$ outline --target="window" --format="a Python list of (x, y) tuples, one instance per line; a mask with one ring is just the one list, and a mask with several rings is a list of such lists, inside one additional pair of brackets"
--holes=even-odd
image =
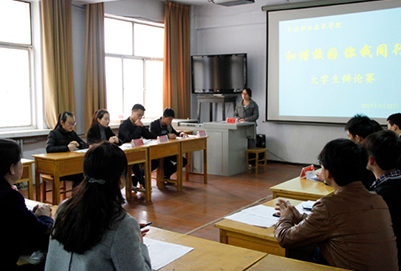
[(155, 118), (160, 116), (163, 111), (163, 64), (164, 30), (163, 25), (125, 19), (106, 17), (105, 20), (106, 81), (107, 93), (107, 105), (112, 119), (116, 119), (129, 116), (133, 105), (137, 103), (143, 104), (146, 109), (145, 114), (147, 118)]
[(2, 99), (0, 99), (0, 113), (2, 117), (0, 120), (0, 130), (12, 130), (21, 127), (26, 128), (36, 126), (34, 110), (35, 104), (33, 84), (33, 50), (32, 37), (31, 4), (27, 2), (6, 0), (1, 0), (0, 5), (0, 92)]

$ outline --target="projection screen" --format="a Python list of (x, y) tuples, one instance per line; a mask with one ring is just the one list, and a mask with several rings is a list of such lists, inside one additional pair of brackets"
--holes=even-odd
[[(355, 114), (364, 114), (385, 124), (388, 116), (401, 110), (401, 0), (388, 0), (386, 1), (360, 1), (344, 4), (344, 1), (318, 1), (272, 7), (268, 6), (262, 7), (267, 13), (267, 73), (266, 116), (268, 121), (288, 121), (314, 123), (344, 123)], [(308, 7), (304, 5), (314, 5), (330, 2), (330, 5)]]

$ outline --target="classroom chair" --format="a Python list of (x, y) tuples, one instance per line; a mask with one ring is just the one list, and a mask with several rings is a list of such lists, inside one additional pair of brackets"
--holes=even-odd
[[(47, 200), (47, 193), (52, 191), (52, 189), (47, 189), (47, 183), (52, 183), (53, 185), (54, 178), (53, 180), (53, 176), (45, 174), (41, 174), (40, 177), (42, 180), (42, 198), (43, 198), (42, 202), (45, 203), (51, 203), (51, 205), (54, 201), (54, 197), (51, 202)], [(67, 189), (67, 187), (66, 180), (61, 180), (60, 183), (60, 194), (63, 195), (63, 199), (67, 198), (66, 197), (66, 193), (70, 192), (73, 190), (71, 189)]]
[(256, 148), (247, 149), (246, 154), (246, 164), (247, 172), (249, 172), (254, 168), (256, 173), (258, 173), (260, 165), (262, 167), (265, 172), (267, 168), (267, 148), (260, 148), (256, 147)]

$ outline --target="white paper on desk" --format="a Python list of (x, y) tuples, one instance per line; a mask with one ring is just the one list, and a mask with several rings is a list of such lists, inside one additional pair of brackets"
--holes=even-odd
[(25, 204), (28, 210), (32, 211), (35, 206), (39, 204), (40, 203), (27, 199), (25, 199)]
[(251, 225), (262, 227), (271, 227), (277, 222), (278, 218), (274, 217), (273, 214), (277, 212), (275, 208), (262, 205), (256, 205), (258, 206), (251, 207), (229, 216), (224, 218), (232, 220), (239, 222)]
[(303, 207), (304, 205), (310, 207), (308, 206), (312, 206), (314, 205), (316, 201), (313, 201), (310, 200), (303, 202), (299, 204), (296, 206), (295, 207), (301, 214), (306, 213), (308, 216), (311, 212), (311, 211), (307, 209), (304, 209)]
[(73, 151), (76, 152), (81, 153), (85, 153), (90, 149), (88, 148), (84, 149), (80, 149)]
[(121, 149), (123, 150), (132, 148), (132, 147), (131, 143), (125, 143), (121, 145), (120, 148)]
[(143, 240), (144, 244), (148, 247), (149, 255), (151, 260), (152, 270), (157, 270), (165, 266), (186, 254), (195, 248), (175, 244), (161, 241), (152, 239), (144, 236)]
[(146, 144), (152, 141), (151, 139), (146, 139), (144, 138), (142, 139), (144, 144)]

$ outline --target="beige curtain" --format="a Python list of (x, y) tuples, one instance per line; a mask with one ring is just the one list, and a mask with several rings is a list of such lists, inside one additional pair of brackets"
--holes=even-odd
[(103, 2), (98, 4), (91, 4), (86, 6), (86, 27), (85, 50), (85, 131), (87, 131), (91, 124), (92, 117), (95, 111), (102, 108), (107, 108), (106, 99), (105, 65), (104, 27), (104, 6)]
[(190, 7), (170, 2), (166, 2), (165, 7), (165, 38), (164, 61), (163, 90), (163, 107), (172, 107), (175, 111), (177, 118), (185, 118), (190, 117), (190, 31), (190, 21), (189, 17)]
[(75, 112), (72, 51), (72, 23), (71, 0), (42, 0), (41, 4), (43, 51), (43, 80), (44, 96), (45, 120), (49, 128), (54, 128), (57, 122), (58, 114), (64, 111), (68, 111)]

